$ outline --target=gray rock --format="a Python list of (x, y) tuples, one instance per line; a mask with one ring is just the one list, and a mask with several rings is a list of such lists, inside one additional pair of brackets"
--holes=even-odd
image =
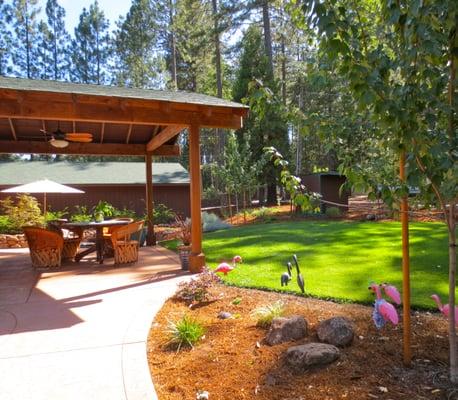
[(271, 346), (277, 344), (293, 340), (303, 339), (307, 334), (307, 321), (301, 316), (292, 316), (287, 318), (285, 317), (280, 317), (273, 319), (271, 326), (268, 332), (265, 340), (267, 344)]
[(322, 366), (333, 362), (339, 358), (340, 352), (338, 348), (330, 344), (318, 343), (309, 343), (303, 345), (295, 346), (288, 348), (285, 353), (285, 361), (288, 366), (297, 371), (302, 371), (312, 367)]
[(317, 329), (317, 334), (320, 341), (341, 347), (350, 345), (352, 343), (354, 336), (354, 331), (353, 327), (351, 323), (347, 318), (341, 317), (335, 317), (326, 320), (320, 323)]
[(228, 319), (232, 317), (232, 314), (228, 312), (222, 311), (220, 313), (219, 311), (218, 318), (221, 319)]

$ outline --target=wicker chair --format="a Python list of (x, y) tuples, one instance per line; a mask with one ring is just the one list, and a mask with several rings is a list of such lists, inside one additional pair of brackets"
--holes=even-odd
[(65, 230), (69, 232), (65, 235), (61, 227), (60, 221), (52, 221), (48, 223), (48, 229), (59, 234), (64, 240), (64, 244), (61, 256), (62, 260), (72, 260), (76, 255), (78, 251), (81, 242), (83, 238), (83, 230), (79, 228), (74, 228)]
[(29, 246), (31, 259), (33, 267), (42, 267), (53, 268), (60, 267), (61, 263), (61, 259), (64, 242), (62, 236), (55, 232), (38, 227), (24, 227), (23, 230)]
[[(114, 255), (114, 250), (112, 244), (111, 238), (111, 234), (113, 230), (119, 227), (120, 226), (113, 226), (111, 227), (105, 227), (103, 228), (104, 248), (104, 253), (105, 257), (113, 257)], [(114, 220), (119, 221), (125, 221), (129, 224), (133, 222), (135, 220), (131, 218), (117, 218)]]
[(144, 221), (139, 221), (124, 226), (120, 226), (112, 229), (111, 234), (111, 243), (114, 253), (115, 264), (120, 264), (133, 263), (138, 261), (139, 240), (132, 240), (131, 236), (142, 230)]

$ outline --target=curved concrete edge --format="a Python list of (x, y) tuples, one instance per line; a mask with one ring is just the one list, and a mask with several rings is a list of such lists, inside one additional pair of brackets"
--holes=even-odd
[(123, 382), (126, 400), (158, 400), (157, 396), (151, 376), (147, 358), (147, 341), (149, 332), (154, 319), (157, 313), (168, 299), (175, 293), (178, 282), (190, 279), (190, 276), (182, 276), (155, 286), (153, 295), (141, 305), (134, 314), (127, 330), (125, 334), (122, 346), (122, 366)]

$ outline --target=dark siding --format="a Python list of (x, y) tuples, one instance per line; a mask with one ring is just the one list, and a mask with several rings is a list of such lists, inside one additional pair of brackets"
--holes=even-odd
[[(91, 208), (101, 200), (107, 201), (116, 207), (121, 209), (125, 207), (133, 210), (139, 215), (145, 214), (145, 185), (135, 185), (73, 185), (71, 186), (86, 192), (83, 194), (47, 194), (47, 200), (49, 207), (53, 210), (62, 210), (68, 208), (71, 212), (76, 205), (84, 205)], [(175, 211), (186, 216), (190, 215), (190, 203), (189, 185), (178, 185), (153, 185), (153, 197), (155, 204), (161, 203)], [(0, 201), (8, 196), (15, 196), (15, 193), (0, 193)], [(43, 194), (34, 194), (41, 204), (43, 200)], [(4, 189), (8, 186), (0, 186), (0, 190)]]
[[(340, 204), (348, 205), (349, 193), (348, 191), (342, 191), (341, 196), (339, 193), (340, 187), (346, 182), (346, 177), (341, 175), (325, 174), (313, 174), (304, 176), (302, 180), (305, 186), (310, 190), (321, 194), (323, 199)], [(331, 207), (331, 205), (322, 204), (321, 208), (323, 213), (326, 209), (326, 207)], [(343, 211), (347, 211), (347, 207), (341, 206), (343, 207), (338, 207)]]

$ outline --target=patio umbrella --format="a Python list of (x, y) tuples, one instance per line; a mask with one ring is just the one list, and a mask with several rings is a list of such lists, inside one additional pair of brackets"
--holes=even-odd
[(47, 193), (84, 193), (84, 191), (80, 190), (64, 185), (58, 183), (47, 179), (42, 179), (44, 180), (40, 180), (25, 184), (2, 190), (2, 192), (11, 193), (43, 193), (44, 196), (43, 207), (45, 218), (46, 216), (46, 208), (47, 202), (46, 197)]

